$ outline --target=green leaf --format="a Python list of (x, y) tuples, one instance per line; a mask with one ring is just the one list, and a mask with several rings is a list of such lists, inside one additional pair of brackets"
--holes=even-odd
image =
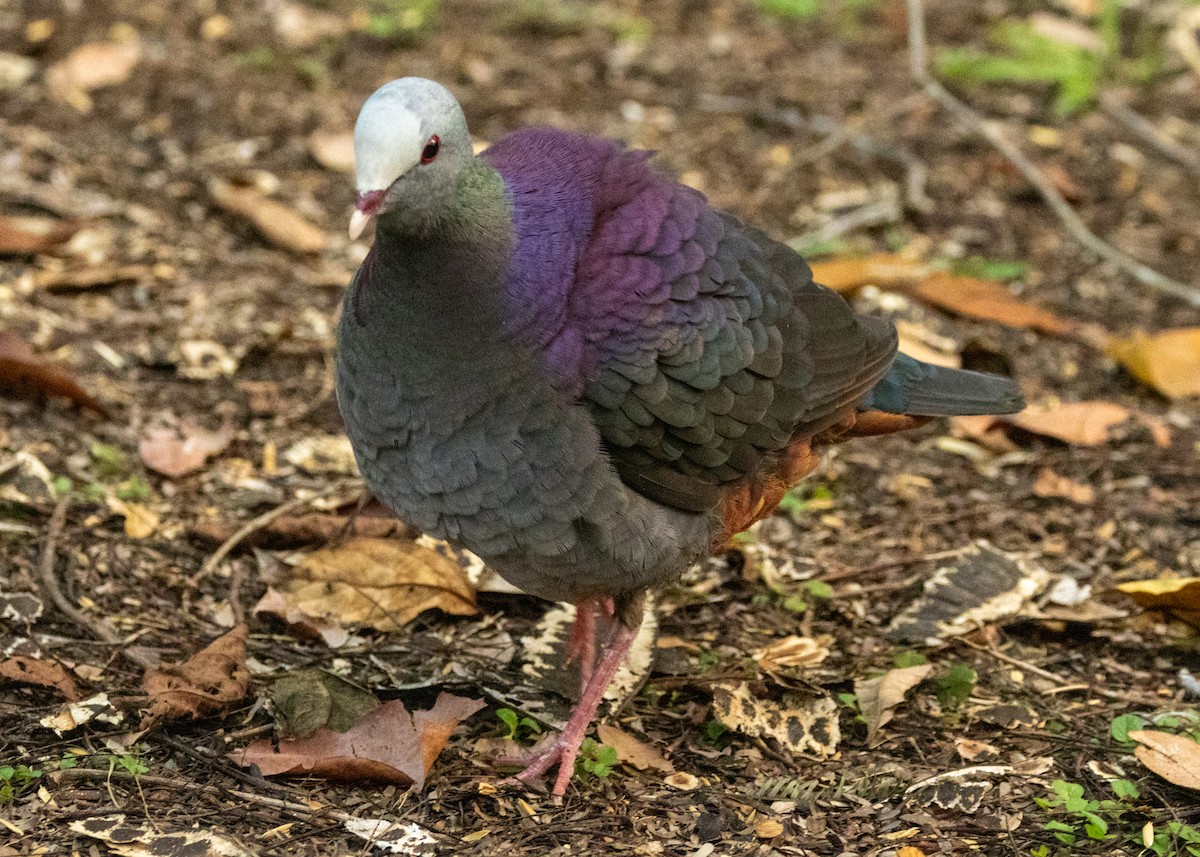
[(1025, 262), (1004, 260), (992, 260), (978, 256), (972, 256), (964, 259), (954, 260), (951, 264), (951, 271), (956, 275), (981, 279), (990, 279), (1008, 282), (1022, 278), (1028, 273), (1029, 264)]
[(893, 661), (894, 668), (902, 669), (927, 663), (927, 658), (923, 653), (913, 650), (902, 650), (894, 654)]
[(1149, 720), (1138, 714), (1128, 713), (1115, 717), (1110, 724), (1110, 731), (1113, 739), (1119, 743), (1127, 745), (1134, 743), (1129, 739), (1129, 732), (1140, 730), (1149, 725)]
[(510, 708), (501, 708), (496, 711), (496, 717), (508, 728), (508, 738), (515, 738), (519, 722), (518, 714)]
[(1128, 780), (1122, 779), (1117, 779), (1110, 783), (1115, 795), (1122, 800), (1132, 800), (1140, 798), (1141, 794), (1136, 784)]
[(966, 702), (974, 688), (978, 678), (977, 672), (967, 664), (960, 663), (952, 666), (945, 676), (938, 681), (937, 696), (943, 707), (950, 709), (956, 709), (960, 707)]
[(758, 0), (758, 6), (760, 10), (770, 15), (778, 17), (804, 19), (812, 18), (819, 14), (821, 7), (820, 0)]
[(833, 594), (833, 590), (831, 586), (824, 581), (814, 579), (806, 581), (801, 585), (805, 595), (818, 600), (828, 600), (832, 598)]

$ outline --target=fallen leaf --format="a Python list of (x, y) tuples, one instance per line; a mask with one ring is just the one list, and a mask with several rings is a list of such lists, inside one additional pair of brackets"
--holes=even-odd
[(102, 88), (119, 84), (126, 81), (143, 56), (140, 42), (136, 37), (116, 41), (108, 41), (85, 44), (77, 48), (47, 69), (45, 79), (48, 91), (55, 100), (67, 103), (84, 113), (91, 112), (92, 102), (89, 93)]
[(291, 464), (311, 474), (322, 474), (333, 473), (354, 476), (358, 475), (357, 464), (348, 438), (343, 434), (337, 435), (318, 435), (305, 438), (297, 442), (284, 451), (283, 458)]
[(58, 270), (45, 270), (38, 273), (35, 278), (35, 283), (38, 288), (54, 292), (76, 292), (103, 286), (115, 285), (119, 283), (144, 281), (153, 278), (154, 270), (150, 265), (134, 264), (100, 264), (82, 268), (74, 268)]
[(664, 784), (680, 791), (692, 791), (700, 785), (699, 779), (693, 774), (686, 772), (677, 772), (664, 778)]
[(312, 254), (322, 252), (328, 245), (328, 237), (325, 232), (305, 219), (292, 208), (269, 198), (254, 186), (240, 185), (226, 179), (214, 179), (209, 182), (209, 192), (215, 203), (226, 211), (244, 218), (267, 239), (278, 246), (302, 254)]
[(717, 719), (728, 728), (753, 737), (772, 737), (792, 753), (813, 754), (825, 758), (836, 752), (840, 739), (837, 703), (828, 695), (787, 693), (779, 700), (755, 697), (746, 681), (732, 687), (719, 685), (713, 690), (713, 710)]
[(1194, 790), (1200, 790), (1200, 744), (1185, 736), (1151, 730), (1136, 730), (1128, 733), (1128, 737), (1142, 745), (1135, 749), (1135, 755), (1148, 769), (1175, 785)]
[(232, 426), (227, 423), (216, 431), (210, 431), (202, 428), (190, 420), (184, 419), (171, 426), (151, 426), (138, 442), (138, 453), (147, 467), (165, 476), (177, 478), (200, 470), (208, 458), (224, 451), (233, 439)]
[(20, 683), (51, 688), (58, 691), (68, 702), (78, 701), (82, 696), (72, 676), (58, 663), (37, 658), (18, 655), (0, 661), (0, 678), (5, 678)]
[(0, 256), (13, 255), (32, 255), (51, 252), (65, 244), (80, 229), (80, 223), (47, 217), (19, 216), (0, 216)]
[[(406, 536), (409, 532), (407, 526), (395, 518), (361, 514), (357, 515), (343, 515), (319, 512), (312, 512), (278, 518), (242, 542), (245, 546), (274, 549), (306, 547), (329, 542), (338, 538), (359, 536), (383, 539)], [(190, 526), (189, 535), (213, 545), (220, 545), (241, 528), (244, 522), (209, 517)]]
[(792, 635), (754, 651), (753, 657), (760, 669), (769, 672), (776, 672), (784, 668), (809, 668), (818, 665), (828, 657), (831, 638), (825, 635), (817, 639)]
[(1095, 490), (1090, 486), (1081, 483), (1059, 474), (1049, 468), (1041, 468), (1032, 490), (1036, 496), (1048, 498), (1053, 497), (1063, 498), (1080, 505), (1089, 505), (1095, 500)]
[(69, 822), (68, 828), (75, 833), (105, 842), (109, 851), (122, 857), (230, 857), (253, 857), (255, 852), (247, 850), (234, 840), (226, 838), (210, 830), (196, 829), (177, 831), (162, 830), (165, 825), (161, 819), (141, 824), (127, 822), (124, 813), (116, 815), (88, 818)]
[(998, 756), (1001, 752), (999, 748), (989, 743), (961, 737), (955, 738), (955, 749), (959, 756), (966, 761), (975, 761), (981, 757)]
[(1078, 335), (1081, 328), (1079, 323), (1062, 318), (1037, 304), (1018, 298), (1001, 282), (954, 275), (943, 272), (935, 272), (918, 283), (913, 292), (916, 297), (929, 304), (967, 317), (996, 322), (1011, 327), (1036, 330), (1058, 336), (1071, 337)]
[(596, 730), (602, 744), (615, 748), (620, 763), (629, 765), (639, 770), (654, 770), (669, 774), (674, 772), (675, 768), (661, 753), (658, 749), (619, 728), (606, 724), (599, 724)]
[(937, 645), (945, 639), (974, 631), (982, 625), (1017, 615), (1026, 603), (1049, 583), (1050, 573), (1040, 565), (1015, 554), (1001, 551), (981, 539), (963, 550), (946, 565), (938, 567), (925, 581), (921, 595), (892, 620), (886, 632), (889, 639), (899, 642), (915, 642), (927, 645)]
[(266, 592), (253, 608), (253, 614), (260, 615), (274, 616), (288, 625), (292, 631), (302, 638), (311, 639), (320, 639), (331, 648), (341, 648), (349, 639), (350, 635), (340, 624), (325, 617), (308, 614), (288, 595), (268, 586)]
[(102, 416), (107, 417), (107, 411), (71, 377), (64, 372), (46, 365), (37, 359), (29, 345), (10, 331), (0, 329), (0, 392), (41, 403), (50, 397), (65, 398), (78, 407), (89, 409)]
[(309, 151), (318, 164), (331, 171), (352, 174), (355, 168), (355, 160), (352, 131), (314, 131), (307, 139)]
[(307, 739), (323, 727), (336, 732), (345, 732), (359, 722), (370, 712), (379, 706), (379, 702), (371, 692), (329, 672), (311, 668), (290, 672), (274, 682), (269, 691), (278, 735), (286, 739)]
[(867, 744), (871, 748), (877, 744), (880, 729), (892, 719), (895, 709), (904, 699), (906, 693), (926, 678), (932, 670), (932, 664), (926, 663), (909, 667), (892, 669), (880, 676), (869, 679), (855, 680), (854, 690), (867, 730)]
[(288, 47), (298, 49), (312, 48), (325, 38), (341, 36), (348, 31), (350, 24), (346, 16), (312, 8), (302, 3), (290, 2), (290, 0), (269, 0), (264, 5), (270, 16), (275, 32)]
[(756, 822), (754, 828), (755, 837), (762, 839), (772, 839), (780, 835), (784, 832), (784, 825), (776, 819), (764, 817), (760, 817)]
[(1187, 624), (1200, 628), (1200, 577), (1189, 577), (1185, 578), (1166, 578), (1128, 582), (1117, 585), (1116, 589), (1129, 596), (1135, 603), (1144, 608), (1162, 610)]
[[(0, 620), (5, 620), (11, 623), (26, 624), (32, 625), (42, 614), (44, 610), (44, 604), (38, 596), (30, 592), (7, 592), (0, 590)], [(0, 499), (5, 499), (1, 493)]]
[(1172, 399), (1200, 395), (1200, 327), (1162, 331), (1151, 335), (1139, 330), (1126, 338), (1113, 338), (1108, 345), (1108, 353), (1119, 362), (1137, 379), (1153, 387), (1165, 396)]
[(357, 725), (343, 734), (325, 728), (306, 740), (280, 741), (276, 751), (269, 740), (256, 741), (239, 753), (230, 754), (233, 761), (242, 766), (256, 765), (264, 776), (293, 775), (347, 781), (380, 781), (422, 787), (434, 761), (459, 723), (485, 706), (482, 700), (462, 698), (442, 692), (431, 710), (409, 713), (401, 700), (394, 700), (378, 707)]
[(60, 736), (94, 720), (111, 725), (119, 725), (124, 719), (124, 714), (113, 706), (106, 693), (102, 692), (82, 700), (68, 702), (55, 712), (42, 718), (38, 722), (42, 726), (53, 731)]
[(247, 625), (242, 623), (182, 663), (164, 665), (148, 670), (143, 679), (143, 686), (149, 696), (149, 712), (141, 727), (145, 729), (163, 719), (197, 718), (218, 712), (244, 698), (249, 689), (250, 674), (246, 666)]
[(1133, 419), (1147, 426), (1157, 446), (1166, 447), (1172, 442), (1169, 428), (1158, 418), (1132, 410), (1112, 402), (1090, 400), (1052, 405), (1032, 405), (1017, 414), (1003, 417), (998, 420), (1034, 434), (1056, 439), (1072, 445), (1093, 446), (1104, 444), (1109, 440), (1113, 429)]
[(160, 520), (158, 515), (143, 505), (137, 503), (122, 500), (110, 492), (105, 497), (106, 503), (112, 512), (122, 517), (124, 521), (124, 532), (129, 538), (138, 539), (146, 538), (153, 534), (159, 525)]
[(474, 615), (477, 611), (474, 592), (462, 567), (451, 559), (413, 541), (355, 538), (337, 547), (322, 549), (305, 555), (288, 579), (277, 584), (276, 588), (290, 597), (293, 604), (307, 615), (332, 619), (344, 624), (364, 624), (382, 631), (398, 630), (427, 610), (436, 608), (452, 615)]
[(351, 817), (344, 821), (345, 828), (351, 833), (365, 840), (373, 847), (385, 852), (401, 854), (407, 857), (420, 857), (437, 853), (437, 841), (429, 831), (414, 822), (404, 822), (379, 818), (369, 818)]
[(899, 255), (880, 253), (857, 259), (836, 259), (812, 264), (813, 279), (828, 288), (843, 293), (853, 292), (868, 285), (874, 285), (884, 289), (912, 286), (928, 275), (928, 267), (920, 261)]

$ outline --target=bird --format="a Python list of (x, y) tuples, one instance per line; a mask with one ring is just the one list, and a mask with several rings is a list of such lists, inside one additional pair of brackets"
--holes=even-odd
[[(724, 550), (733, 536), (771, 513), (786, 493), (817, 466), (822, 450), (835, 442), (913, 428), (939, 416), (1010, 413), (1024, 407), (1018, 385), (1010, 378), (931, 365), (901, 353), (892, 321), (858, 313), (839, 294), (814, 282), (809, 264), (792, 249), (708, 203), (706, 196), (656, 168), (648, 153), (605, 138), (544, 126), (515, 129), (476, 155), (462, 107), (447, 88), (431, 80), (407, 76), (385, 84), (367, 98), (354, 125), (355, 205), (348, 232), (356, 240), (373, 222), (374, 240), (344, 296), (335, 349), (336, 398), (366, 488), (406, 523), (476, 554), (508, 581), (533, 596), (577, 606), (568, 651), (580, 662), (581, 694), (563, 730), (525, 757), (516, 781), (531, 784), (557, 766), (552, 795), (561, 800), (603, 694), (636, 638), (646, 593), (679, 577), (694, 562)], [(597, 652), (595, 630), (600, 612), (613, 616)]]

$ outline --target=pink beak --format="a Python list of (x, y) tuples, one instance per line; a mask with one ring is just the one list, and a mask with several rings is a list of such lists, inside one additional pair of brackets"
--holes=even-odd
[(355, 209), (350, 219), (349, 226), (349, 237), (353, 240), (357, 240), (365, 230), (367, 226), (376, 215), (384, 197), (385, 190), (374, 190), (363, 192), (356, 192), (355, 199)]

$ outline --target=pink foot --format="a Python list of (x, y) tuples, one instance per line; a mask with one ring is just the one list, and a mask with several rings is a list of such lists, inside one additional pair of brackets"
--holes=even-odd
[(566, 652), (568, 665), (577, 661), (579, 668), (581, 693), (587, 685), (595, 666), (596, 654), (595, 634), (596, 628), (596, 602), (582, 601), (576, 604), (576, 614), (569, 633)]
[(589, 678), (566, 726), (560, 734), (543, 748), (537, 748), (517, 762), (528, 765), (511, 781), (527, 782), (546, 773), (551, 768), (557, 766), (558, 771), (552, 791), (556, 802), (560, 801), (572, 776), (580, 747), (606, 690), (637, 635), (637, 627), (630, 627), (619, 620), (613, 622), (601, 656)]

